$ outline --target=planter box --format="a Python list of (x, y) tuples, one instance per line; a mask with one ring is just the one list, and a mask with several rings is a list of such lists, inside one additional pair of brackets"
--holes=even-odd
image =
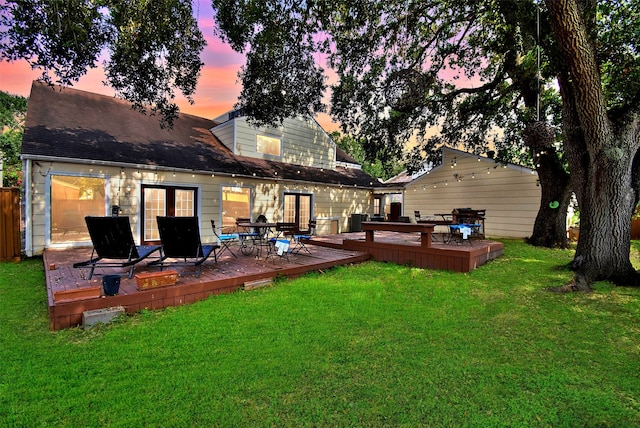
[(148, 273), (147, 272), (138, 274), (135, 275), (136, 283), (139, 290), (146, 290), (146, 289), (173, 285), (177, 282), (178, 278), (178, 272), (174, 270), (169, 270), (165, 271)]
[(95, 298), (99, 298), (101, 296), (102, 286), (91, 286), (89, 287), (85, 287), (66, 290), (54, 291), (54, 302), (60, 302), (82, 300)]

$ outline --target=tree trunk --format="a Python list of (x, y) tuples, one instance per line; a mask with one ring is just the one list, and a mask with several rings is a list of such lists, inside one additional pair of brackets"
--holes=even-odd
[(569, 175), (564, 168), (553, 144), (555, 140), (555, 133), (546, 122), (535, 122), (528, 125), (524, 132), (524, 142), (531, 149), (538, 174), (541, 188), (541, 202), (534, 226), (533, 232), (528, 241), (531, 245), (553, 248), (567, 248), (566, 215), (571, 195), (569, 184)]
[(610, 280), (619, 285), (640, 285), (638, 275), (631, 265), (630, 259), (631, 219), (635, 206), (635, 193), (631, 186), (631, 160), (629, 156), (624, 156), (620, 159), (612, 158), (610, 154), (602, 153), (598, 162), (592, 162), (588, 171), (583, 201), (580, 207), (581, 217), (579, 241), (572, 266), (580, 277), (577, 281), (583, 281), (587, 284), (597, 280)]
[(630, 263), (630, 223), (636, 198), (632, 185), (632, 163), (638, 147), (638, 118), (634, 116), (614, 124), (608, 117), (605, 99), (600, 79), (600, 70), (595, 56), (594, 43), (590, 38), (585, 18), (587, 12), (579, 7), (576, 0), (546, 0), (551, 23), (558, 47), (567, 67), (567, 73), (561, 84), (569, 85), (562, 90), (563, 108), (567, 113), (567, 128), (564, 134), (571, 136), (564, 143), (574, 146), (568, 148), (571, 174), (583, 179), (578, 194), (581, 217), (580, 235), (573, 264), (576, 274), (573, 287), (588, 290), (593, 281), (610, 280), (620, 285), (639, 285), (638, 275)]

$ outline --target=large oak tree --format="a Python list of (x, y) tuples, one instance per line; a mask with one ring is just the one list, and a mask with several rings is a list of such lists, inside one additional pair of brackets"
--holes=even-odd
[(0, 90), (0, 187), (4, 186), (9, 187), (17, 187), (21, 185), (22, 181), (22, 171), (20, 157), (20, 148), (23, 134), (24, 120), (27, 108), (27, 99), (23, 97), (9, 94)]
[(573, 264), (577, 272), (574, 288), (588, 290), (592, 281), (606, 279), (625, 285), (640, 285), (640, 280), (629, 259), (630, 243), (630, 221), (638, 199), (638, 157), (640, 121), (640, 60), (637, 43), (640, 35), (640, 6), (637, 1), (603, 2), (599, 4), (594, 0), (546, 0), (555, 39), (563, 61), (559, 71), (559, 78), (563, 102), (564, 118), (563, 128), (564, 142), (581, 211), (580, 236)]
[[(239, 104), (257, 123), (272, 122), (288, 115), (320, 112), (324, 70), (315, 58), (318, 52), (325, 53), (338, 78), (332, 88), (331, 113), (347, 133), (364, 143), (366, 161), (379, 159), (388, 164), (404, 155), (411, 172), (428, 162), (438, 163), (441, 145), (456, 146), (480, 154), (497, 147), (499, 162), (518, 161), (537, 167), (542, 191), (541, 205), (530, 240), (535, 245), (566, 247), (566, 211), (571, 194), (562, 154), (556, 148), (557, 132), (553, 126), (561, 120), (561, 111), (552, 87), (546, 85), (553, 75), (546, 59), (537, 61), (541, 48), (550, 44), (549, 37), (539, 37), (538, 28), (548, 29), (547, 20), (539, 20), (538, 7), (531, 1), (470, 1), (448, 0), (409, 2), (405, 0), (288, 2), (275, 0), (262, 2), (213, 0), (219, 34), (236, 49), (247, 53), (247, 62), (241, 73), (244, 88)], [(404, 152), (410, 140), (414, 146), (408, 155)], [(560, 206), (550, 205), (551, 201), (560, 201)]]
[[(338, 82), (333, 88), (331, 112), (348, 132), (366, 141), (367, 153), (388, 158), (398, 157), (410, 137), (418, 136), (417, 159), (448, 140), (472, 150), (484, 150), (495, 126), (504, 129), (504, 140), (493, 135), (493, 142), (508, 154), (519, 138), (532, 150), (543, 188), (543, 200), (534, 232), (551, 236), (564, 233), (564, 217), (553, 215), (566, 209), (570, 190), (575, 188), (581, 211), (581, 234), (573, 266), (576, 270), (576, 281), (568, 288), (589, 289), (591, 282), (605, 278), (624, 285), (637, 285), (637, 275), (629, 260), (631, 214), (638, 199), (636, 164), (638, 137), (639, 58), (637, 46), (640, 10), (639, 1), (549, 0), (543, 4), (531, 1), (369, 1), (316, 1), (300, 3), (269, 1), (257, 5), (253, 2), (214, 0), (221, 34), (247, 53), (267, 50), (275, 55), (287, 55), (286, 43), (296, 43), (298, 55), (308, 60), (295, 62), (306, 68), (313, 50), (325, 51), (338, 75)], [(552, 103), (542, 104), (542, 119), (561, 119), (564, 148), (572, 175), (571, 184), (559, 156), (551, 124), (532, 119), (533, 106), (547, 98), (544, 83), (553, 77), (560, 83), (561, 112)], [(270, 93), (261, 86), (245, 97), (268, 103)], [(271, 111), (249, 109), (257, 121), (270, 121)], [(293, 75), (317, 77), (320, 67), (314, 63), (312, 73), (297, 69)], [(442, 122), (441, 136), (426, 138), (428, 129)], [(249, 61), (241, 76), (249, 82), (256, 73)], [(555, 213), (547, 205), (552, 199), (563, 202)], [(532, 67), (533, 52), (541, 50), (543, 58)], [(269, 70), (261, 70), (260, 83), (269, 80)], [(542, 28), (532, 44), (533, 24)], [(289, 93), (286, 80), (277, 89), (282, 93)], [(315, 104), (296, 101), (299, 108)]]

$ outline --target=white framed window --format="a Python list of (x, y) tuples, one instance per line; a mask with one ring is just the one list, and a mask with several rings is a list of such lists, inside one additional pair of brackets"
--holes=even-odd
[(107, 203), (107, 178), (51, 174), (50, 179), (50, 242), (53, 244), (75, 242), (91, 242), (84, 218), (86, 216), (104, 216)]
[(251, 218), (251, 188), (245, 187), (240, 187), (222, 186), (222, 226), (231, 229), (235, 228), (235, 223), (237, 218)]
[(282, 143), (280, 138), (271, 137), (262, 135), (257, 135), (257, 152), (270, 155), (277, 156), (281, 156), (282, 152)]

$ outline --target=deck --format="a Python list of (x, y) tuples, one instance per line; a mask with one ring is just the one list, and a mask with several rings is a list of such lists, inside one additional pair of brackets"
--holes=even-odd
[[(97, 268), (92, 280), (86, 279), (89, 269), (74, 269), (72, 263), (90, 258), (91, 248), (81, 248), (45, 251), (44, 258), (50, 325), (51, 331), (80, 325), (85, 311), (121, 306), (129, 313), (145, 309), (158, 309), (192, 303), (220, 293), (232, 292), (260, 281), (268, 281), (278, 276), (295, 277), (313, 271), (319, 271), (337, 266), (363, 262), (370, 258), (427, 268), (446, 269), (462, 272), (468, 271), (502, 254), (502, 244), (489, 241), (476, 241), (463, 245), (435, 243), (429, 248), (420, 246), (420, 234), (385, 232), (377, 232), (375, 242), (365, 242), (365, 233), (352, 233), (312, 238), (315, 245), (306, 244), (311, 254), (302, 253), (285, 258), (265, 259), (242, 255), (238, 250), (236, 259), (226, 251), (215, 263), (212, 257), (204, 264), (199, 278), (192, 275), (180, 275), (175, 285), (139, 290), (135, 278), (122, 277), (118, 295), (105, 297), (102, 288), (102, 276), (108, 274), (122, 274), (124, 270), (117, 268)], [(159, 272), (159, 268), (148, 268), (144, 262), (136, 266), (135, 274)]]

